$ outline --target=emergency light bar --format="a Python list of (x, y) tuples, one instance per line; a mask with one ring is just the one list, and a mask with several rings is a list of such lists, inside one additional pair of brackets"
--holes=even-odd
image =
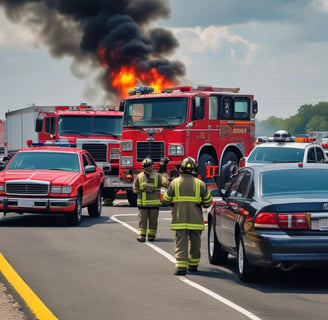
[(72, 147), (72, 144), (69, 143), (68, 139), (60, 139), (58, 140), (48, 140), (44, 142), (32, 142), (28, 141), (28, 146), (33, 146), (31, 147), (40, 146), (51, 146), (68, 147)]
[(130, 90), (127, 92), (131, 95), (140, 94), (148, 94), (153, 92), (154, 90), (154, 88), (152, 87), (140, 86), (142, 87), (135, 87), (134, 90)]

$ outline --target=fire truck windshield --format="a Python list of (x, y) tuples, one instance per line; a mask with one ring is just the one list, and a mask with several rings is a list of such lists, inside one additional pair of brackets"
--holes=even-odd
[(122, 127), (121, 129), (122, 121), (122, 117), (118, 116), (96, 116), (67, 115), (63, 116), (58, 116), (58, 135), (79, 135), (83, 136), (96, 135), (110, 135), (116, 137), (121, 136)]
[(187, 98), (183, 97), (171, 97), (167, 98), (145, 98), (126, 100), (123, 125), (126, 126), (136, 126), (140, 127), (147, 126), (173, 126), (182, 124), (186, 121), (187, 102)]

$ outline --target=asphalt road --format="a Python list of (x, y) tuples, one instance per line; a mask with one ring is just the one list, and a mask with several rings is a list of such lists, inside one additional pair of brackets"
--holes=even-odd
[(98, 218), (89, 218), (85, 210), (81, 225), (77, 227), (67, 227), (62, 216), (27, 215), (20, 216), (12, 214), (0, 219), (0, 252), (35, 294), (55, 317), (62, 320), (118, 319), (157, 320), (179, 319), (198, 320), (240, 320), (244, 319), (261, 320), (297, 320), (322, 319), (328, 313), (328, 280), (325, 271), (303, 270), (286, 273), (278, 272), (265, 272), (259, 276), (259, 282), (247, 285), (240, 283), (235, 272), (235, 260), (231, 257), (227, 266), (221, 267), (209, 265), (207, 257), (207, 230), (203, 233), (202, 256), (199, 273), (180, 277), (174, 276), (174, 233), (169, 230), (170, 214), (168, 208), (161, 208), (157, 241), (153, 243), (140, 243), (136, 241), (137, 233), (137, 208), (131, 208), (123, 201), (112, 207), (104, 207), (102, 217)]

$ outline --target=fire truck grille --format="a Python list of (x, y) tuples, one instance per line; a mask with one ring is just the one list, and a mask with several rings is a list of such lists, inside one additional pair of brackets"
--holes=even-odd
[(93, 159), (97, 162), (106, 162), (107, 160), (107, 145), (105, 144), (90, 144), (86, 143), (82, 145), (82, 148), (86, 150), (92, 155)]
[(25, 183), (7, 182), (6, 185), (6, 194), (9, 195), (32, 195), (43, 196), (48, 195), (49, 189), (49, 183)]
[(148, 141), (150, 142), (137, 142), (137, 161), (141, 161), (145, 158), (147, 157), (151, 158), (154, 162), (158, 162), (160, 159), (164, 157), (164, 142)]

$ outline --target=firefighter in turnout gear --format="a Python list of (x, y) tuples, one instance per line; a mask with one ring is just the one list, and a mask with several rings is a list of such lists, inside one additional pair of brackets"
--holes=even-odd
[(148, 241), (154, 241), (156, 236), (158, 224), (159, 208), (161, 206), (160, 191), (160, 187), (169, 187), (169, 182), (164, 175), (153, 170), (153, 161), (149, 158), (145, 158), (142, 162), (143, 172), (139, 173), (133, 183), (133, 192), (137, 194), (137, 200), (139, 224), (139, 235), (136, 239), (141, 242), (145, 242), (147, 235)]
[(203, 217), (202, 206), (206, 208), (212, 204), (212, 197), (210, 192), (207, 187), (206, 183), (196, 177), (196, 164), (194, 158), (188, 157), (181, 161), (179, 169), (180, 176), (172, 181), (165, 194), (163, 199), (164, 203), (173, 203), (172, 212), (171, 230), (175, 230), (175, 248), (176, 268), (175, 275), (185, 275), (189, 271), (193, 272), (197, 271), (200, 260), (201, 234), (204, 229), (204, 221)]

